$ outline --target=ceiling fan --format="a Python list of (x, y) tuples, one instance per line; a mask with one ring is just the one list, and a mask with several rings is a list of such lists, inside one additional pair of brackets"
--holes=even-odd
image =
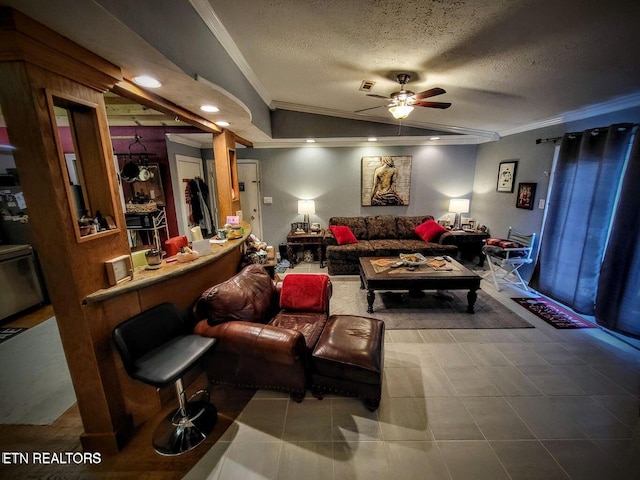
[[(401, 87), (400, 91), (391, 93), (389, 97), (385, 97), (377, 94), (367, 94), (367, 96), (384, 99), (390, 102), (387, 106), (390, 112), (395, 118), (400, 120), (406, 118), (416, 106), (432, 108), (445, 109), (450, 107), (452, 103), (444, 102), (423, 101), (425, 99), (447, 93), (444, 89), (437, 87), (418, 93), (413, 92), (404, 88), (410, 79), (410, 75), (405, 73), (397, 74), (397, 80)], [(357, 109), (356, 113), (382, 107), (382, 105), (379, 106), (358, 110)]]

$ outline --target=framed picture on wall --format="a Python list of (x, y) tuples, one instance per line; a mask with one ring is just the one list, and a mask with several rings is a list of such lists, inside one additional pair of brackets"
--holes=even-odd
[(510, 160), (508, 161), (500, 162), (499, 166), (497, 182), (497, 192), (513, 193), (514, 189), (514, 185), (518, 161), (516, 160)]
[(536, 183), (520, 183), (518, 188), (516, 206), (517, 208), (528, 209), (532, 211), (535, 198), (535, 194), (537, 185)]
[(369, 156), (362, 157), (361, 174), (361, 206), (405, 206), (410, 204), (411, 170), (411, 156)]

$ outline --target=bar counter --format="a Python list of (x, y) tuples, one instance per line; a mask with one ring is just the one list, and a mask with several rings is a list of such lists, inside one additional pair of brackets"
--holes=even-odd
[(251, 233), (251, 225), (243, 221), (244, 234), (240, 239), (228, 240), (223, 244), (211, 244), (212, 255), (201, 256), (191, 262), (181, 263), (176, 261), (168, 263), (164, 259), (160, 268), (155, 270), (147, 269), (143, 267), (134, 268), (133, 279), (122, 282), (109, 288), (99, 290), (87, 296), (82, 303), (85, 305), (104, 301), (117, 296), (125, 294), (129, 292), (141, 289), (181, 276), (188, 274), (220, 259), (224, 257), (236, 249), (240, 248)]

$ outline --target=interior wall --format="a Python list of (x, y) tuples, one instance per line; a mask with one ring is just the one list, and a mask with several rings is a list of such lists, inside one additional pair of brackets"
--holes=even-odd
[[(518, 231), (540, 233), (542, 226), (544, 210), (538, 208), (538, 201), (546, 197), (549, 188), (550, 176), (555, 146), (553, 142), (536, 144), (536, 140), (559, 137), (569, 132), (578, 132), (591, 128), (608, 126), (615, 123), (640, 121), (640, 107), (543, 128), (505, 137), (498, 141), (479, 145), (473, 187), (473, 200), (471, 206), (471, 216), (480, 219), (489, 227), (492, 236), (502, 237), (506, 235), (510, 225)], [(499, 162), (512, 159), (518, 160), (514, 192), (510, 194), (496, 192)], [(518, 184), (522, 182), (532, 182), (537, 184), (533, 210), (515, 208)], [(534, 265), (524, 267), (521, 271), (529, 278)]]
[[(315, 199), (316, 213), (310, 216), (310, 222), (319, 222), (325, 228), (330, 217), (336, 216), (395, 215), (416, 215), (429, 214), (438, 217), (446, 213), (449, 199), (453, 197), (471, 198), (475, 169), (476, 145), (456, 146), (376, 147), (307, 147), (291, 149), (271, 149), (239, 148), (237, 154), (239, 159), (259, 159), (261, 175), (261, 190), (263, 197), (272, 197), (274, 203), (262, 205), (263, 240), (272, 245), (277, 245), (285, 241), (291, 222), (302, 221), (302, 216), (297, 213), (297, 200), (302, 199)], [(411, 192), (409, 206), (361, 207), (361, 157), (378, 155), (412, 156)]]
[[(170, 166), (170, 156), (167, 151), (166, 134), (171, 133), (200, 132), (192, 127), (124, 127), (110, 126), (110, 131), (114, 153), (125, 154), (129, 152), (129, 148), (131, 144), (131, 153), (149, 152), (149, 163), (158, 163), (165, 196), (167, 222), (170, 236), (177, 235), (178, 231), (177, 213), (174, 208), (175, 202)], [(121, 166), (127, 161), (127, 156), (118, 156)], [(142, 145), (135, 144), (135, 134), (139, 136)], [(136, 156), (135, 160), (139, 160)]]

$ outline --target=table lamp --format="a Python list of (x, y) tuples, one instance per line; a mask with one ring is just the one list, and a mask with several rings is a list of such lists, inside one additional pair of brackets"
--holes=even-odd
[(307, 230), (309, 225), (309, 214), (315, 214), (315, 204), (314, 200), (298, 200), (298, 214), (305, 215), (303, 220), (307, 225)]
[(461, 224), (460, 219), (461, 221), (461, 214), (469, 212), (469, 207), (470, 203), (469, 199), (450, 199), (449, 207), (449, 211), (456, 213), (456, 218), (454, 226), (454, 230), (459, 230)]

